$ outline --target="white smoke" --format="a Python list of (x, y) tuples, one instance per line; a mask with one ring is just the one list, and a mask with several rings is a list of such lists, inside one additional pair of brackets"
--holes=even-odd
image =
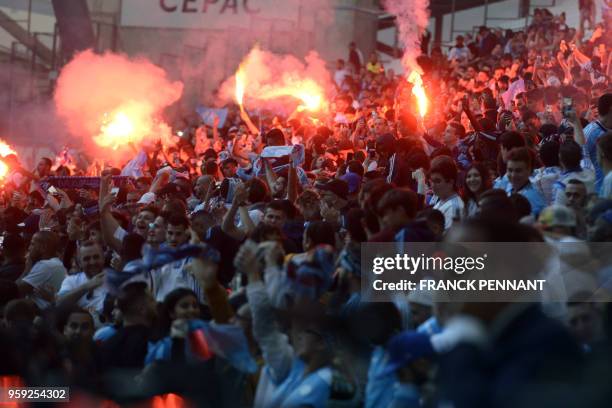
[(384, 0), (383, 5), (388, 12), (396, 16), (396, 24), (398, 28), (398, 36), (404, 47), (404, 53), (402, 59), (402, 63), (407, 74), (416, 69), (419, 73), (423, 73), (417, 62), (417, 58), (421, 53), (421, 37), (427, 27), (429, 19), (429, 0)]

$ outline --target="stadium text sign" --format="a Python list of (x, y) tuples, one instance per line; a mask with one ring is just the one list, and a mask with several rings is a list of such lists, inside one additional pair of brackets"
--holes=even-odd
[(251, 18), (277, 19), (297, 21), (299, 7), (298, 0), (154, 0), (130, 0), (122, 2), (121, 19), (121, 26), (168, 28), (203, 29), (223, 29), (231, 27), (242, 28), (251, 28)]

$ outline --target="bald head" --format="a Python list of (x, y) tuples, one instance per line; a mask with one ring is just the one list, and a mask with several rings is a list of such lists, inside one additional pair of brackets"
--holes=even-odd
[(206, 195), (209, 191), (209, 189), (212, 190), (212, 186), (214, 182), (214, 178), (210, 175), (203, 175), (198, 178), (194, 187), (194, 191), (197, 198), (203, 201), (206, 197)]

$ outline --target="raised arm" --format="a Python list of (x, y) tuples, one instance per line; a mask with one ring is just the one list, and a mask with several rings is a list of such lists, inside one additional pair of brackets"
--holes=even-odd
[(298, 196), (297, 189), (297, 185), (298, 181), (297, 176), (297, 172), (292, 160), (290, 158), (290, 165), (288, 173), (287, 197), (287, 199), (294, 203)]
[(253, 335), (261, 350), (268, 369), (267, 373), (271, 376), (275, 383), (279, 383), (285, 379), (289, 373), (295, 356), (287, 336), (281, 332), (274, 315), (274, 310), (269, 299), (261, 274), (262, 267), (256, 255), (257, 247), (255, 243), (249, 242), (242, 246), (236, 257), (236, 265), (238, 270), (247, 274), (249, 283), (247, 287), (247, 299), (252, 312), (253, 328)]
[(574, 139), (577, 144), (582, 145), (586, 145), (586, 139), (584, 133), (582, 124), (578, 116), (576, 111), (572, 108), (571, 112), (569, 114), (569, 119), (571, 122), (574, 129)]
[(235, 225), (235, 218), (240, 208), (246, 200), (247, 196), (247, 191), (243, 184), (237, 184), (231, 206), (225, 215), (222, 224), (222, 231), (224, 232), (233, 238), (240, 241), (246, 237), (246, 231), (242, 230)]
[(261, 160), (265, 170), (266, 181), (270, 190), (272, 190), (273, 187), (276, 181), (276, 176), (266, 158), (262, 158)]
[(472, 112), (469, 106), (469, 102), (466, 96), (462, 101), (462, 108), (463, 110), (466, 114), (475, 131), (479, 132), (482, 131), (480, 124), (475, 116)]
[(111, 207), (115, 201), (115, 197), (110, 192), (110, 185), (111, 175), (101, 177), (100, 188), (99, 207), (100, 217), (100, 221), (102, 237), (105, 243), (117, 252), (120, 252), (122, 244), (120, 240), (115, 237), (115, 233), (120, 226), (116, 219), (114, 217), (111, 212)]
[(89, 292), (94, 290), (104, 283), (104, 272), (102, 272), (80, 286), (73, 288), (66, 288), (63, 283), (58, 294), (57, 305), (58, 307), (66, 310), (76, 305), (79, 300)]
[(228, 300), (227, 292), (217, 280), (218, 265), (209, 260), (194, 258), (192, 261), (189, 269), (200, 285), (204, 289), (210, 310), (214, 321), (221, 324), (228, 323), (231, 317), (235, 314)]
[(249, 116), (247, 112), (241, 107), (240, 114), (241, 119), (244, 121), (248, 128), (251, 133), (255, 135), (259, 134), (259, 130), (252, 121)]

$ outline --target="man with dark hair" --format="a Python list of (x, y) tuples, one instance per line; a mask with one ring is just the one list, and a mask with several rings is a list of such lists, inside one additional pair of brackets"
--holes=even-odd
[(580, 239), (585, 239), (587, 234), (586, 211), (587, 197), (588, 197), (586, 185), (582, 181), (575, 179), (571, 179), (567, 181), (565, 189), (565, 205), (574, 211), (576, 216), (576, 236)]
[(565, 205), (565, 189), (569, 180), (573, 179), (582, 181), (587, 188), (587, 194), (594, 192), (595, 176), (593, 171), (589, 169), (583, 169), (580, 164), (582, 159), (582, 149), (574, 140), (569, 140), (561, 144), (559, 151), (559, 160), (562, 171), (557, 182), (553, 186), (553, 195), (555, 204)]
[(289, 219), (289, 215), (286, 207), (282, 200), (274, 200), (266, 205), (262, 222), (268, 225), (282, 229), (285, 223)]
[(450, 49), (448, 57), (448, 61), (452, 62), (456, 61), (460, 63), (468, 60), (471, 55), (469, 49), (465, 46), (464, 42), (464, 38), (461, 34), (456, 37), (456, 42), (454, 46)]
[[(509, 151), (515, 148), (520, 147), (526, 146), (526, 141), (522, 134), (512, 131), (507, 131), (509, 132), (502, 133), (499, 139), (501, 160), (504, 166), (507, 162), (507, 158)], [(508, 179), (507, 174), (503, 174), (494, 181), (494, 188), (504, 190), (508, 188), (509, 183)]]
[(76, 340), (91, 341), (93, 337), (95, 324), (92, 315), (87, 310), (76, 307), (69, 310), (65, 321), (61, 328), (65, 338), (69, 340)]
[(39, 162), (36, 169), (36, 174), (37, 172), (38, 177), (42, 179), (51, 175), (51, 168), (53, 164), (52, 160), (46, 157), (42, 157)]
[(319, 192), (321, 199), (321, 215), (324, 220), (332, 223), (338, 226), (341, 222), (341, 216), (346, 214), (349, 208), (349, 185), (345, 180), (337, 179), (332, 179), (327, 182), (315, 184), (315, 187)]
[(438, 156), (432, 160), (429, 172), (429, 179), (434, 195), (429, 203), (435, 209), (443, 213), (445, 218), (445, 230), (447, 230), (452, 226), (453, 222), (459, 220), (464, 208), (464, 203), (457, 193), (456, 189), (457, 173), (457, 169), (455, 164), (451, 157), (447, 156)]
[(238, 163), (234, 158), (230, 157), (222, 161), (220, 165), (222, 173), (225, 178), (232, 178), (236, 177), (236, 175), (238, 168)]
[(0, 279), (9, 280), (14, 282), (23, 274), (25, 266), (25, 243), (19, 234), (6, 234), (2, 244), (2, 254), (4, 259), (2, 265), (0, 268)]
[(531, 205), (532, 214), (537, 217), (541, 211), (545, 206), (545, 202), (544, 198), (541, 194), (532, 184), (529, 179), (533, 169), (532, 159), (529, 150), (525, 147), (511, 149), (507, 156), (507, 175), (509, 183), (506, 189), (508, 196), (517, 193), (522, 195), (528, 200)]
[(54, 233), (50, 231), (39, 231), (33, 237), (28, 250), (28, 254), (26, 260), (25, 276), (18, 280), (17, 284), (22, 295), (27, 295), (33, 300), (40, 309), (44, 309), (52, 305), (56, 294), (59, 290), (67, 272), (62, 262), (58, 257), (60, 246), (59, 237)]
[(597, 157), (597, 140), (606, 133), (612, 130), (612, 93), (606, 93), (599, 98), (598, 103), (598, 109), (599, 119), (589, 124), (584, 130), (584, 136), (586, 140), (586, 148), (588, 153), (588, 157), (592, 163), (594, 167), (596, 179), (595, 180), (595, 190), (598, 194), (601, 191), (604, 175), (599, 161)]
[(405, 188), (396, 188), (386, 192), (379, 201), (377, 207), (377, 211), (380, 222), (381, 231), (371, 237), (370, 242), (390, 242), (394, 241), (395, 234), (403, 227), (409, 223), (414, 219), (417, 208), (417, 194), (410, 190)]
[(173, 214), (167, 219), (166, 238), (166, 243), (169, 247), (173, 248), (177, 248), (188, 242), (190, 237), (189, 232), (190, 223), (188, 218), (184, 215), (180, 214)]
[(117, 333), (101, 344), (101, 362), (107, 369), (114, 369), (118, 368), (127, 369), (142, 370), (151, 337), (151, 329), (156, 317), (157, 310), (155, 301), (144, 282), (133, 282), (124, 286), (118, 296), (117, 303), (122, 316), (123, 324), (117, 331)]
[(77, 251), (77, 259), (81, 272), (67, 276), (63, 281), (60, 289), (58, 293), (58, 305), (69, 308), (76, 305), (94, 314), (97, 320), (102, 313), (104, 306), (104, 301), (108, 292), (104, 284), (104, 252), (102, 246), (98, 243), (94, 241), (85, 241), (80, 244)]
[(442, 136), (443, 143), (426, 134), (424, 135), (425, 141), (436, 150), (443, 148), (448, 150), (443, 155), (450, 155), (457, 163), (459, 160), (460, 151), (459, 146), (460, 142), (464, 139), (466, 134), (464, 126), (460, 123), (455, 121), (450, 121), (447, 125)]
[(545, 199), (547, 205), (550, 205), (554, 201), (553, 190), (554, 183), (558, 181), (561, 173), (561, 169), (559, 166), (559, 143), (555, 141), (551, 140), (539, 146), (538, 155), (544, 167), (537, 169), (533, 172), (532, 181), (534, 185), (542, 194)]
[[(205, 303), (205, 294), (203, 289), (199, 284), (196, 278), (188, 271), (186, 267), (191, 261), (192, 257), (187, 257), (169, 263), (159, 268), (150, 271), (150, 282), (151, 291), (158, 302), (163, 302), (168, 293), (179, 287), (191, 289), (197, 294), (199, 302)], [(188, 218), (181, 214), (173, 214), (167, 219), (166, 238), (165, 246), (175, 249), (179, 248), (188, 242), (190, 238), (190, 223)]]

